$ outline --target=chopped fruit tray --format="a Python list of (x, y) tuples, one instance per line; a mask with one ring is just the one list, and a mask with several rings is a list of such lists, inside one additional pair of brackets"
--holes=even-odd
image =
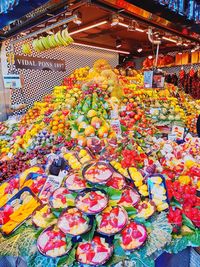
[(116, 207), (108, 207), (101, 213), (102, 214), (97, 216), (97, 226), (98, 224), (97, 232), (98, 232), (105, 235), (113, 235), (120, 232), (126, 225), (128, 222), (128, 217), (127, 213), (123, 208), (119, 206), (114, 206)]
[(56, 189), (51, 196), (49, 200), (49, 204), (50, 204), (52, 208), (56, 208), (57, 209), (62, 208), (66, 208), (68, 207), (67, 198), (68, 200), (68, 195), (70, 195), (70, 193), (67, 188), (63, 187), (59, 187), (61, 188)]
[(125, 250), (131, 251), (137, 249), (138, 249), (144, 244), (147, 239), (147, 232), (146, 228), (142, 225), (135, 222), (131, 220), (128, 224), (122, 231), (120, 235), (120, 243), (121, 247)]
[(147, 219), (149, 218), (155, 213), (156, 209), (154, 202), (150, 200), (151, 201), (147, 201), (145, 200), (141, 202), (137, 205), (137, 217)]
[(97, 162), (92, 164), (91, 164), (87, 166), (83, 169), (83, 175), (85, 179), (89, 182), (93, 183), (94, 184), (105, 184), (112, 176), (112, 174), (113, 172), (108, 164), (104, 162)]
[(77, 236), (87, 232), (91, 229), (92, 222), (92, 218), (90, 218), (88, 217), (76, 208), (74, 207), (70, 207), (64, 211), (60, 216), (58, 220), (57, 226), (63, 233), (68, 234), (73, 236)]
[(91, 215), (100, 213), (101, 211), (105, 209), (108, 204), (108, 197), (105, 192), (105, 191), (97, 189), (86, 189), (76, 197), (75, 202), (76, 207), (83, 212)]
[(58, 229), (57, 228), (56, 226), (53, 226), (49, 227), (42, 232), (38, 238), (37, 243), (37, 245), (39, 252), (45, 256), (48, 256), (53, 258), (60, 257), (66, 254), (71, 249), (71, 245), (67, 244), (66, 237), (64, 233)]
[(165, 180), (163, 176), (159, 174), (157, 174), (150, 176), (148, 179), (148, 186), (149, 196), (151, 200), (155, 203), (158, 212), (159, 211), (163, 211), (169, 208), (169, 203), (168, 199), (166, 186), (165, 184)]
[(74, 191), (80, 191), (86, 188), (87, 187), (87, 183), (85, 179), (82, 176), (82, 174), (77, 173), (73, 173), (68, 175), (65, 181), (65, 186), (69, 189), (67, 190)]
[(58, 221), (57, 220), (51, 211), (51, 208), (47, 205), (44, 204), (36, 209), (32, 216), (32, 219), (33, 225), (37, 226), (35, 227), (46, 228), (54, 224)]
[(124, 176), (119, 173), (118, 173), (114, 171), (111, 178), (109, 180), (106, 184), (108, 186), (118, 190), (122, 190), (125, 186), (126, 184)]
[(25, 187), (21, 190), (4, 205), (0, 210), (0, 228), (3, 234), (8, 235), (12, 233), (28, 218), (32, 215), (36, 208), (38, 208), (41, 204), (40, 200), (36, 197), (28, 187)]
[(140, 196), (135, 189), (132, 188), (127, 186), (128, 187), (125, 187), (122, 193), (122, 195), (118, 203), (118, 205), (120, 205), (124, 207), (132, 207), (137, 205), (140, 200)]
[(111, 256), (113, 252), (113, 246), (106, 242), (107, 241), (103, 238), (98, 236), (95, 236), (92, 241), (88, 242), (84, 242), (79, 244), (77, 248), (76, 255), (76, 257), (77, 261), (83, 264), (93, 265), (95, 266), (99, 266), (104, 264), (108, 261)]

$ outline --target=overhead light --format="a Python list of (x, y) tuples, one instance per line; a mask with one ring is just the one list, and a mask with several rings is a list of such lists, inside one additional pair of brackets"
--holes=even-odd
[(183, 47), (184, 46), (188, 47), (189, 44), (185, 43), (183, 43)]
[(25, 32), (21, 32), (20, 35), (22, 36), (26, 36), (28, 34)]
[(128, 26), (128, 31), (136, 31), (137, 26), (137, 22), (134, 20), (132, 20)]
[(191, 50), (192, 53), (196, 51), (196, 49), (194, 48), (192, 49)]
[(101, 50), (113, 52), (124, 54), (129, 55), (130, 53), (131, 52), (121, 50), (117, 50), (108, 48), (105, 48), (97, 46), (89, 45), (81, 43), (74, 42), (73, 45), (81, 46), (85, 47), (94, 48)]
[(178, 54), (181, 55), (182, 55), (182, 51), (179, 51)]
[(102, 21), (98, 23), (85, 27), (82, 28), (78, 30), (74, 31), (73, 30), (70, 34), (69, 32), (69, 35), (73, 35), (77, 33), (78, 33), (91, 29), (102, 25), (107, 23), (106, 19), (105, 21)]
[[(127, 24), (119, 22), (118, 25), (120, 25), (120, 26), (128, 28), (130, 26)], [(146, 31), (140, 28), (136, 27), (135, 29), (136, 30), (134, 31), (143, 32)]]
[(154, 57), (151, 55), (149, 55), (148, 58), (151, 59)]
[(141, 47), (137, 49), (137, 52), (140, 53), (143, 51), (143, 48)]
[(78, 25), (82, 24), (82, 15), (79, 11), (75, 11), (74, 14), (74, 15), (78, 16), (73, 20), (74, 23)]
[(122, 45), (122, 41), (119, 39), (117, 39), (116, 42), (116, 48), (120, 48)]
[(111, 18), (111, 25), (112, 27), (118, 25), (120, 21), (119, 15), (117, 14), (113, 14)]
[(51, 35), (54, 34), (53, 31), (49, 30), (48, 29), (47, 34)]
[(182, 44), (182, 40), (183, 39), (179, 38), (176, 44), (178, 45), (176, 46), (181, 46)]
[(162, 39), (168, 41), (175, 43), (177, 43), (177, 40), (167, 37), (163, 36)]

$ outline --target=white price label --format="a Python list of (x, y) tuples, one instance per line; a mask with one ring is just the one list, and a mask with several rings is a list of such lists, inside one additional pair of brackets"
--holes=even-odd
[(31, 160), (30, 161), (30, 165), (33, 166), (37, 164), (37, 158), (36, 157)]
[(13, 157), (13, 153), (9, 152), (8, 155), (9, 158), (11, 159)]
[(65, 178), (67, 176), (68, 172), (67, 170), (62, 170), (60, 171), (58, 176), (62, 178)]
[(176, 134), (168, 134), (168, 140), (174, 141), (175, 139), (176, 141)]

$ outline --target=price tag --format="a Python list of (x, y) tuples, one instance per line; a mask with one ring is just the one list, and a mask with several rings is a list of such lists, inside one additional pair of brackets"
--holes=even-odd
[(31, 167), (37, 164), (37, 158), (36, 157), (31, 160), (30, 159), (30, 163)]
[(175, 139), (176, 141), (176, 134), (171, 134), (173, 133), (169, 134), (168, 135), (168, 140), (174, 141)]
[(8, 155), (9, 158), (11, 159), (13, 157), (13, 153), (9, 152)]
[(118, 110), (114, 109), (115, 110), (111, 110), (111, 119), (113, 120), (118, 119), (119, 115), (118, 114)]
[(39, 195), (39, 197), (43, 203), (47, 203), (49, 199), (49, 198), (55, 190), (61, 186), (63, 179), (63, 178), (59, 176), (49, 175), (44, 185), (42, 190)]
[(116, 133), (118, 137), (121, 137), (122, 132), (121, 131), (121, 124), (119, 120), (111, 120), (110, 123), (112, 128)]
[(180, 126), (174, 125), (172, 128), (172, 132), (171, 133), (176, 135), (176, 140), (183, 140), (185, 129), (185, 128)]
[(65, 178), (67, 176), (68, 172), (67, 170), (62, 170), (60, 171), (58, 176), (62, 178)]

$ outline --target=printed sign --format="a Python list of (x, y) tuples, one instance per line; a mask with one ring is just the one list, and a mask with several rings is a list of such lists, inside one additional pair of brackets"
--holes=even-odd
[(4, 86), (7, 89), (20, 89), (22, 87), (21, 82), (21, 80), (20, 75), (8, 74), (10, 75), (7, 75), (3, 76)]
[(66, 61), (62, 60), (49, 59), (43, 58), (31, 57), (25, 56), (21, 56), (15, 55), (15, 64), (16, 68), (23, 69), (35, 69), (39, 70), (58, 71), (63, 71), (63, 73), (66, 69), (65, 62)]
[(116, 133), (118, 137), (121, 137), (121, 125), (119, 120), (111, 120), (110, 123), (112, 128)]
[(174, 125), (172, 128), (172, 135), (173, 133), (176, 137), (176, 140), (183, 140), (184, 136), (185, 128), (183, 127)]
[(49, 175), (47, 179), (39, 196), (39, 197), (43, 203), (47, 203), (49, 198), (54, 191), (61, 186), (63, 179), (63, 177), (59, 176)]

